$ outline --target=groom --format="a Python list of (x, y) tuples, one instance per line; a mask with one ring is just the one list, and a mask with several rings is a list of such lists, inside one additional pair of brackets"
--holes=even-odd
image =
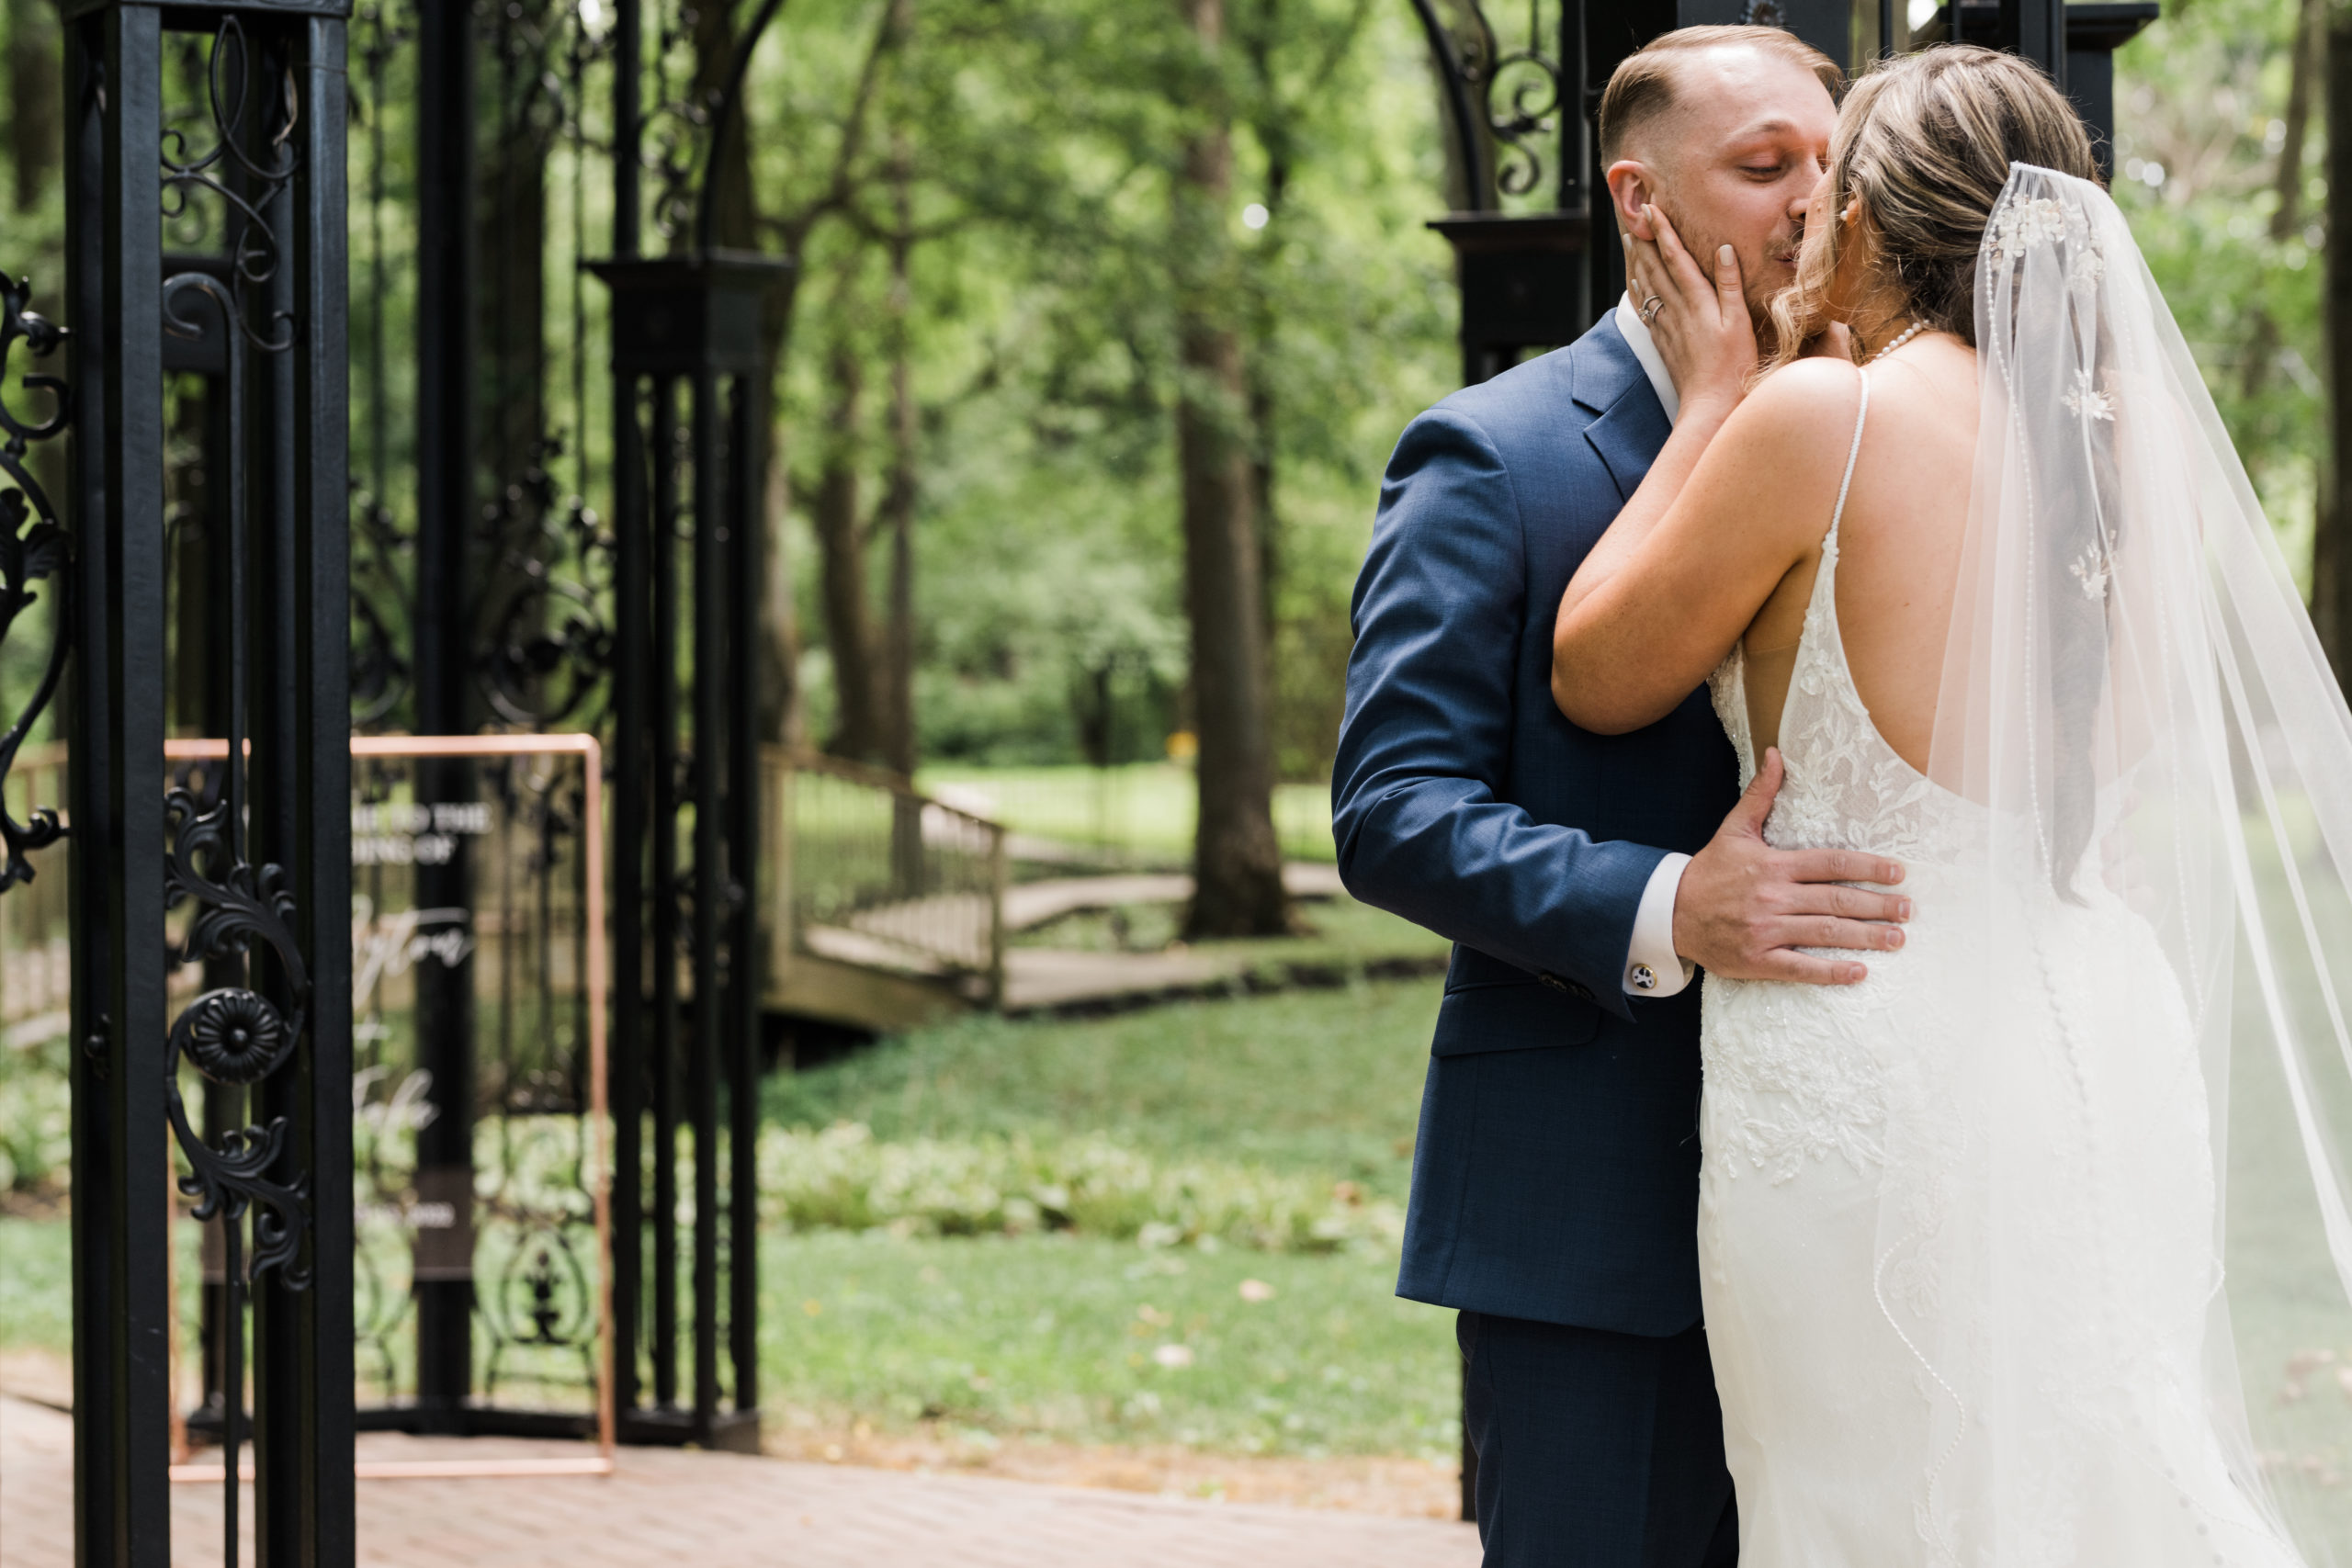
[[(1792, 947), (1864, 947), (1894, 901), (1834, 885), (1834, 855), (1771, 852), (1759, 835), (1779, 776), (1768, 770), (1736, 803), (1736, 763), (1702, 691), (1650, 728), (1609, 738), (1570, 725), (1550, 696), (1552, 625), (1565, 584), (1668, 440), (1678, 399), (1648, 330), (1629, 300), (1570, 346), (1453, 395), (1410, 424), (1393, 457), (1354, 604), (1355, 645), (1333, 782), (1339, 864), (1350, 892), (1454, 939), (1421, 1110), (1399, 1294), (1457, 1309), (1485, 1562), (1511, 1568), (1715, 1568), (1736, 1561), (1736, 1523), (1700, 1304), (1695, 1244), (1699, 1011), (1693, 964), (1729, 976), (1826, 979), (1832, 966)], [(1664, 35), (1617, 68), (1600, 104), (1600, 138), (1617, 224), (1649, 240), (1646, 204), (1665, 211), (1697, 258), (1734, 246), (1754, 314), (1785, 283), (1834, 123), (1838, 67), (1788, 33), (1755, 27), (1703, 27)]]

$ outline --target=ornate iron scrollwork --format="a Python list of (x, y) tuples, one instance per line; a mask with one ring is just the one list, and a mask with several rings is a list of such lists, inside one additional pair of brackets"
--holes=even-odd
[[(1411, 0), (1438, 64), (1448, 107), (1469, 175), (1466, 197), (1472, 208), (1490, 208), (1495, 196), (1523, 196), (1535, 190), (1546, 173), (1540, 141), (1566, 129), (1566, 116), (1580, 112), (1569, 80), (1573, 61), (1544, 49), (1543, 0), (1529, 0), (1525, 48), (1504, 51), (1480, 0), (1458, 0), (1454, 9), (1466, 20), (1457, 28), (1443, 18), (1440, 0)], [(1561, 148), (1563, 204), (1568, 203), (1568, 188), (1581, 178), (1573, 144)], [(1558, 18), (1565, 36), (1581, 25), (1576, 0), (1555, 0), (1565, 8)], [(1486, 185), (1484, 140), (1491, 139), (1500, 161), (1491, 191)]]
[[(484, 525), (497, 561), (495, 598), (477, 611), (476, 678), (490, 706), (507, 723), (540, 729), (575, 717), (602, 686), (611, 662), (614, 637), (588, 579), (592, 561), (611, 555), (612, 541), (596, 513), (577, 494), (559, 502), (548, 463), (562, 453), (562, 443), (551, 437), (541, 440), (537, 458), (506, 487), (498, 503), (485, 510)], [(575, 576), (561, 575), (567, 564)]]
[(280, 1183), (266, 1177), (284, 1151), (290, 1127), (284, 1116), (228, 1133), (214, 1146), (198, 1134), (178, 1089), (177, 1067), (183, 1057), (216, 1085), (243, 1089), (259, 1084), (287, 1065), (303, 1037), (311, 997), (310, 975), (290, 927), (296, 908), (277, 865), (252, 866), (237, 855), (230, 827), (235, 803), (225, 795), (209, 809), (187, 788), (175, 788), (166, 797), (167, 818), (175, 828), (165, 873), (166, 908), (192, 901), (198, 907), (187, 936), (173, 956), (183, 964), (248, 953), (258, 941), (277, 958), (290, 1001), (288, 1012), (249, 987), (227, 987), (208, 991), (188, 1004), (172, 1025), (166, 1073), (166, 1113), (192, 1172), (179, 1180), (180, 1190), (199, 1201), (193, 1215), (199, 1222), (221, 1218), (232, 1232), (249, 1209), (254, 1215), (252, 1278), (277, 1269), (290, 1289), (308, 1284), (309, 1268), (294, 1266), (307, 1222), (309, 1177)]
[(1470, 36), (1462, 41), (1461, 65), (1467, 81), (1480, 92), (1488, 130), (1503, 151), (1496, 175), (1498, 192), (1514, 197), (1532, 192), (1544, 177), (1544, 164), (1536, 142), (1555, 129), (1565, 100), (1565, 63), (1541, 48), (1540, 0), (1529, 0), (1527, 46), (1505, 52), (1477, 0), (1469, 0), (1467, 9), (1473, 24)]
[[(70, 422), (70, 405), (64, 383), (53, 376), (27, 373), (21, 378), (25, 389), (46, 393), (53, 404), (48, 419), (21, 419), (0, 399), (0, 474), (9, 484), (0, 491), (0, 642), (4, 642), (21, 614), (39, 599), (32, 584), (46, 578), (62, 584), (70, 553), (67, 536), (57, 521), (53, 503), (27, 464), (31, 444), (54, 438)], [(27, 854), (59, 840), (66, 829), (53, 808), (34, 807), (20, 824), (5, 805), (5, 780), (22, 744), (58, 689), (70, 643), (67, 608), (62, 598), (51, 623), (51, 647), (37, 687), (0, 739), (0, 891), (35, 876)], [(37, 360), (56, 351), (67, 333), (30, 309), (29, 279), (9, 284), (0, 279), (0, 381), (4, 381), (9, 358), (19, 343)]]
[[(263, 214), (298, 169), (292, 139), (299, 118), (299, 100), (291, 71), (282, 76), (283, 119), (266, 141), (272, 155), (266, 164), (250, 153), (242, 137), (253, 52), (238, 18), (232, 14), (218, 25), (209, 54), (207, 85), (214, 138), (211, 147), (190, 154), (185, 132), (175, 125), (164, 129), (162, 159), (165, 220), (180, 219), (194, 194), (216, 197), (240, 222), (230, 245), (233, 283), (258, 287), (275, 278), (282, 261), (282, 243)], [(164, 280), (165, 328), (183, 337), (201, 335), (201, 322), (182, 315), (174, 303), (179, 294), (190, 291), (212, 295), (232, 325), (256, 350), (277, 354), (292, 346), (294, 324), (290, 312), (277, 311), (270, 324), (277, 333), (267, 337), (254, 328), (235, 304), (233, 289), (208, 273), (181, 273)], [(243, 172), (238, 190), (221, 177), (232, 162)]]
[(356, 497), (352, 532), (350, 677), (352, 720), (355, 731), (380, 722), (392, 714), (408, 694), (413, 671), (384, 605), (398, 605), (403, 586), (398, 561), (413, 545), (390, 507), (374, 496)]

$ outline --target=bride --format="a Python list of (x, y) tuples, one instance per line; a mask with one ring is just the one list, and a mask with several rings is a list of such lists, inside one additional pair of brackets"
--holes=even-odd
[(2222, 1156), (2233, 1055), (2278, 1075), (2341, 1282), (2352, 1239), (2320, 1067), (2352, 1056), (2338, 994), (2352, 913), (2352, 726), (2268, 527), (2070, 106), (2030, 64), (1982, 49), (1949, 46), (1892, 62), (1852, 90), (1810, 209), (1796, 282), (1772, 307), (1780, 348), (1762, 374), (1729, 249), (1705, 273), (1659, 217), (1657, 243), (1629, 246), (1629, 272), (1683, 396), (1672, 440), (1567, 590), (1556, 621), (1553, 691), (1570, 720), (1610, 734), (1653, 723), (1704, 678), (1747, 778), (1785, 772), (1765, 836), (1780, 848), (1859, 848), (1902, 860), (1917, 910), (1903, 943), (1848, 987), (1706, 980), (1700, 1242), (1703, 1297), (1747, 1568), (2285, 1566), (2322, 1553), (2290, 1533), (2249, 1437), (2223, 1284)]

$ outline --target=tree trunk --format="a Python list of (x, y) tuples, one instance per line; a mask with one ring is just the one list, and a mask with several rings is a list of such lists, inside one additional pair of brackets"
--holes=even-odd
[[(1280, 854), (1272, 819), (1272, 763), (1268, 707), (1263, 594), (1248, 430), (1248, 383), (1235, 316), (1242, 302), (1227, 230), (1232, 168), (1230, 107), (1216, 94), (1185, 139), (1173, 206), (1180, 361), (1177, 441), (1198, 745), (1195, 894), (1185, 926), (1189, 938), (1273, 935), (1289, 929)], [(1179, 0), (1184, 19), (1212, 59), (1223, 40), (1223, 0)]]
[[(718, 246), (746, 248), (755, 243), (757, 208), (750, 158), (748, 102), (730, 118), (722, 144), (714, 151), (717, 184), (714, 200), (712, 243)], [(720, 3), (690, 7), (695, 48), (694, 101), (710, 105), (726, 86), (736, 48), (735, 7)], [(695, 243), (691, 209), (672, 242), (673, 250), (689, 248)]]
[[(799, 743), (801, 716), (798, 703), (798, 636), (793, 604), (788, 528), (790, 486), (780, 425), (771, 430), (763, 513), (765, 577), (752, 671), (758, 683), (756, 721), (760, 743), (790, 747)], [(760, 217), (751, 160), (751, 103), (731, 117), (722, 144), (716, 150), (717, 177), (711, 242), (717, 247), (749, 251), (760, 248)], [(694, 82), (696, 101), (707, 103), (726, 85), (736, 47), (735, 7), (709, 4), (692, 9), (695, 60)], [(788, 284), (776, 288), (764, 301), (761, 324), (763, 355), (773, 383), (782, 373), (797, 291)], [(681, 230), (673, 247), (693, 241), (691, 230)]]
[(881, 722), (876, 635), (872, 625), (860, 502), (857, 444), (862, 369), (853, 346), (836, 341), (827, 360), (831, 393), (826, 446), (810, 509), (820, 551), (822, 600), (837, 701), (836, 727), (828, 747), (836, 754), (868, 762), (881, 761)]
[[(1249, 350), (1249, 406), (1254, 521), (1260, 542), (1261, 595), (1268, 649), (1275, 645), (1283, 559), (1281, 518), (1276, 509), (1276, 397), (1269, 366), (1277, 327), (1269, 288), (1262, 285), (1252, 293), (1254, 319)], [(1293, 164), (1288, 138), (1261, 125), (1258, 136), (1267, 153), (1264, 202), (1273, 233), (1267, 243), (1281, 245), (1279, 225)]]
[(790, 514), (789, 470), (778, 427), (771, 435), (763, 515), (767, 521), (767, 541), (763, 558), (765, 574), (753, 677), (757, 680), (757, 739), (763, 743), (796, 749), (801, 742), (801, 709), (798, 698), (798, 643), (790, 557), (782, 521)]
[(2331, 7), (2325, 45), (2326, 120), (2328, 128), (2326, 206), (2331, 242), (2324, 248), (2324, 295), (2329, 437), (2324, 457), (2312, 571), (2312, 616), (2340, 684), (2352, 671), (2352, 542), (2344, 537), (2352, 522), (2352, 495), (2346, 494), (2346, 474), (2352, 471), (2352, 243), (2345, 243), (2352, 234), (2352, 10)]
[(879, 522), (890, 541), (886, 649), (880, 670), (885, 688), (882, 708), (884, 751), (890, 768), (912, 775), (919, 759), (913, 690), (915, 657), (912, 531), (918, 493), (919, 413), (911, 383), (911, 284), (912, 216), (908, 151), (902, 135), (895, 140), (889, 175), (897, 231), (889, 244), (890, 280), (888, 312), (891, 371), (891, 469)]
[(2270, 228), (2272, 239), (2284, 243), (2300, 228), (2304, 155), (2313, 85), (2318, 70), (2328, 8), (2324, 0), (2301, 0), (2291, 53), (2290, 92), (2284, 118), (2284, 131), (2275, 178), (2278, 199)]
[(60, 164), (62, 156), (62, 74), (59, 28), (52, 0), (6, 0), (6, 97), (15, 207), (20, 215), (35, 209)]

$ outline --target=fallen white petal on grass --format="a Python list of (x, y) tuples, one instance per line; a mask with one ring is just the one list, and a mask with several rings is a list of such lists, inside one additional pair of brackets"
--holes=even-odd
[(1153, 1359), (1160, 1366), (1170, 1370), (1190, 1367), (1193, 1363), (1194, 1356), (1191, 1347), (1179, 1344), (1163, 1344), (1153, 1351)]
[(1238, 1290), (1242, 1301), (1256, 1303), (1272, 1300), (1276, 1294), (1275, 1288), (1269, 1283), (1253, 1278), (1242, 1280)]

